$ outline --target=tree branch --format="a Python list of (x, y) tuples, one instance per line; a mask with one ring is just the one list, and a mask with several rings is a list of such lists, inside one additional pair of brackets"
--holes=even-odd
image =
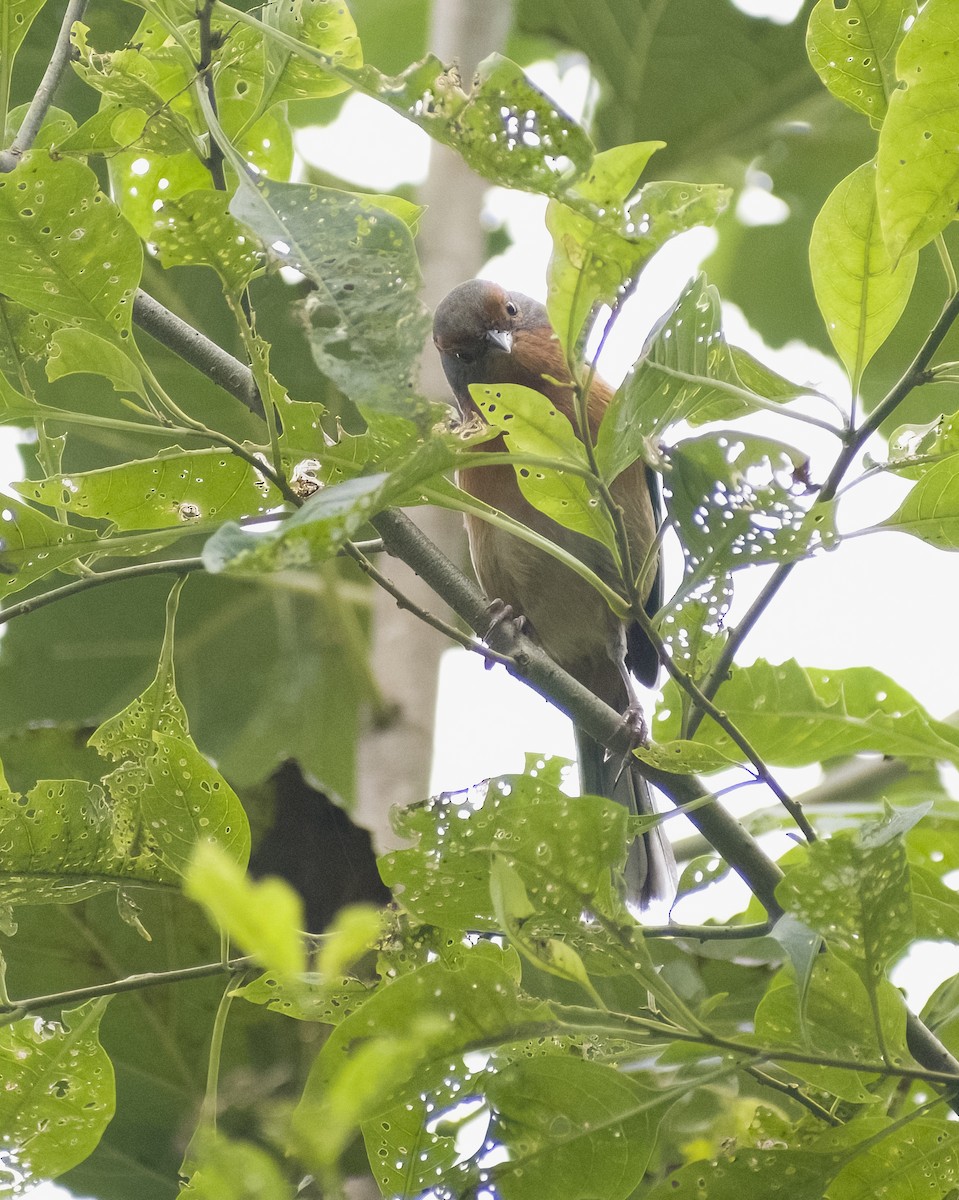
[(257, 416), (264, 417), (263, 405), (251, 370), (242, 363), (142, 290), (138, 290), (134, 302), (133, 315), (137, 325), (152, 337), (210, 379), (215, 384), (233, 396)]
[(49, 109), (72, 54), (71, 35), (74, 22), (81, 20), (89, 0), (69, 0), (51, 58), (38, 88), (16, 135), (9, 148), (0, 152), (0, 173), (10, 172), (18, 166), (23, 156), (33, 145)]

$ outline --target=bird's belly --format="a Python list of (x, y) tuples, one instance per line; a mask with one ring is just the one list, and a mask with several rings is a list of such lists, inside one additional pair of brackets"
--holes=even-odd
[(510, 605), (516, 616), (522, 616), (530, 623), (532, 636), (558, 664), (596, 694), (621, 708), (622, 681), (606, 648), (617, 621), (600, 595), (582, 578), (548, 554), (477, 518), (467, 517), (471, 555), (479, 582), (487, 596)]

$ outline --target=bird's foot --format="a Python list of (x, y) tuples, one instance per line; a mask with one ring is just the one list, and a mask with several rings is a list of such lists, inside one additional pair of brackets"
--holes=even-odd
[[(526, 618), (520, 614), (515, 614), (512, 606), (499, 599), (495, 599), (488, 604), (488, 610), (490, 617), (490, 623), (483, 640), (488, 643), (491, 635), (495, 630), (506, 623), (510, 623), (518, 633), (526, 632), (528, 628), (528, 623)], [(494, 663), (488, 660), (485, 668), (490, 669)]]
[(649, 728), (644, 712), (638, 701), (632, 700), (623, 714), (623, 720), (630, 733), (632, 748), (648, 745), (650, 739)]

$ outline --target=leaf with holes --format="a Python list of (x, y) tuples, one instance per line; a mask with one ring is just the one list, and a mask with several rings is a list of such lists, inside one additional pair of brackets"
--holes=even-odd
[(929, 468), (910, 491), (894, 514), (881, 523), (879, 527), (910, 534), (940, 549), (959, 550), (959, 454), (950, 454)]
[[(502, 431), (508, 450), (519, 458), (514, 468), (521, 492), (533, 506), (566, 528), (585, 535), (609, 548), (615, 547), (615, 534), (610, 516), (581, 473), (589, 470), (585, 449), (568, 418), (536, 391), (519, 385), (472, 385), (469, 392), (489, 425)], [(521, 462), (527, 456), (550, 459), (573, 468), (575, 472), (558, 467)]]
[(52, 382), (72, 374), (94, 374), (106, 377), (118, 393), (132, 393), (146, 400), (146, 392), (141, 370), (126, 354), (123, 349), (86, 329), (67, 327), (56, 331), (48, 345), (46, 368), (47, 379)]
[[(809, 1053), (812, 1046), (818, 1055), (855, 1062), (882, 1063), (887, 1053), (891, 1062), (910, 1063), (905, 1041), (906, 1011), (902, 997), (886, 979), (873, 980), (873, 1002), (859, 973), (830, 950), (816, 955), (809, 984), (801, 995), (791, 968), (781, 970), (757, 1008), (755, 1016), (755, 1040), (760, 1046), (777, 1045)], [(880, 1099), (869, 1086), (876, 1077), (863, 1070), (812, 1063), (787, 1063), (787, 1069), (815, 1086), (851, 1103), (870, 1104)]]
[(207, 190), (193, 190), (179, 197), (164, 199), (162, 208), (153, 215), (153, 226), (148, 238), (156, 247), (158, 258), (165, 267), (180, 265), (208, 265), (218, 273), (228, 294), (238, 295), (263, 267), (265, 259), (259, 243), (242, 224), (228, 213), (228, 197), (222, 192)]
[(0, 257), (0, 290), (35, 311), (90, 330), (118, 346), (131, 343), (132, 300), (140, 279), (142, 256), (140, 240), (99, 187), (94, 173), (81, 163), (65, 158), (55, 160), (35, 151), (14, 171), (0, 177), (0, 244), (8, 247)]
[(245, 867), (249, 856), (250, 832), (246, 815), (234, 791), (196, 748), (189, 734), (186, 713), (176, 691), (173, 659), (175, 618), (183, 580), (174, 585), (167, 602), (165, 633), (156, 675), (150, 686), (119, 713), (105, 721), (90, 738), (90, 744), (103, 756), (119, 765), (103, 780), (114, 802), (118, 830), (117, 843), (123, 853), (149, 853), (160, 858), (166, 868), (181, 875), (198, 841), (215, 841)]
[(831, 340), (849, 376), (854, 394), (858, 391), (864, 369), (898, 323), (910, 297), (918, 265), (918, 253), (904, 254), (895, 263), (890, 257), (882, 235), (877, 208), (875, 163), (869, 162), (858, 168), (834, 189), (819, 214), (814, 225), (809, 250), (812, 279), (817, 301)]
[[(274, 27), (326, 56), (333, 65), (356, 69), (362, 64), (362, 52), (353, 17), (341, 0), (273, 0), (262, 9), (263, 24)], [(349, 88), (348, 83), (332, 74), (324, 72), (274, 40), (266, 38), (259, 53), (265, 56), (263, 88), (257, 100), (256, 116), (271, 106), (287, 100), (333, 96)], [(237, 70), (237, 66), (231, 59), (229, 69)], [(246, 77), (241, 65), (238, 78)], [(223, 69), (224, 83), (230, 70)]]
[[(677, 301), (651, 332), (639, 360), (616, 393), (602, 421), (596, 445), (597, 462), (606, 479), (612, 480), (646, 451), (646, 442), (654, 442), (672, 425), (684, 420), (694, 425), (741, 416), (804, 393), (800, 388), (782, 386), (785, 381), (764, 369), (751, 368), (750, 387), (739, 373), (739, 364), (748, 361), (726, 344), (721, 327), (721, 303), (718, 293), (701, 273), (688, 284)], [(770, 396), (763, 396), (749, 389), (756, 381), (770, 384)]]
[(157, 529), (185, 524), (208, 523), (264, 514), (283, 505), (283, 499), (278, 490), (244, 461), (228, 453), (215, 450), (183, 451), (176, 447), (152, 459), (127, 462), (117, 466), (13, 485), (22, 496), (47, 506), (84, 517), (110, 521), (118, 530)]
[(0, 495), (0, 597), (8, 596), (98, 548), (99, 539), (92, 532), (62, 525), (18, 500)]
[(128, 883), (173, 884), (176, 878), (153, 854), (126, 852), (122, 813), (118, 814), (101, 786), (76, 779), (42, 779), (24, 795), (13, 792), (0, 793), (0, 839), (4, 848), (0, 868), (0, 905), (9, 913), (18, 905), (61, 903), (71, 904), (104, 891), (117, 890)]
[(389, 476), (380, 474), (352, 479), (317, 492), (307, 500), (299, 510), (275, 531), (266, 533), (246, 532), (232, 522), (225, 525), (205, 543), (203, 554), (206, 569), (212, 572), (261, 573), (303, 568), (326, 560), (336, 553), (373, 514), (389, 502)]
[(956, 81), (955, 48), (959, 38), (959, 10), (953, 0), (927, 0), (902, 42), (896, 58), (896, 73), (901, 83), (890, 95), (889, 108), (879, 135), (877, 188), (880, 220), (888, 251), (894, 261), (925, 246), (955, 218), (959, 200), (959, 171), (955, 149), (959, 131), (959, 89)]
[(855, 1155), (836, 1176), (829, 1189), (830, 1200), (873, 1200), (879, 1196), (921, 1196), (923, 1189), (947, 1197), (959, 1184), (959, 1135), (953, 1122), (944, 1117), (922, 1116), (892, 1126), (887, 1133), (870, 1141), (868, 1151)]
[(31, 1015), (0, 1028), (0, 1059), (5, 1086), (0, 1092), (0, 1124), (4, 1137), (4, 1172), (14, 1192), (60, 1176), (92, 1154), (115, 1111), (115, 1091), (113, 1067), (99, 1040), (99, 1025), (110, 997), (97, 999), (62, 1013), (61, 1021), (47, 1021)]
[(867, 116), (875, 128), (879, 128), (886, 113), (889, 97), (897, 86), (895, 67), (896, 53), (908, 26), (916, 14), (916, 0), (849, 0), (841, 4), (833, 0), (819, 0), (809, 17), (806, 43), (809, 59), (825, 85), (836, 97), (855, 110)]
[(791, 868), (777, 888), (777, 898), (784, 908), (855, 960), (865, 983), (880, 978), (893, 957), (901, 951), (914, 936), (915, 928), (904, 835), (930, 809), (928, 804), (897, 810), (893, 817), (835, 833), (831, 838), (811, 844), (807, 849), (807, 863)]
[[(294, 1128), (309, 1148), (312, 1161), (324, 1165), (334, 1161), (353, 1128), (361, 1125), (370, 1146), (385, 1135), (392, 1144), (391, 1163), (401, 1154), (411, 1171), (419, 1168), (414, 1152), (401, 1150), (384, 1118), (400, 1105), (411, 1105), (422, 1114), (425, 1097), (437, 1092), (451, 1095), (451, 1108), (468, 1090), (474, 1076), (484, 1071), (463, 1061), (463, 1051), (478, 1044), (491, 1051), (502, 1043), (517, 1042), (532, 1025), (550, 1028), (555, 1023), (548, 1005), (524, 998), (510, 972), (484, 952), (465, 954), (462, 966), (451, 970), (441, 962), (430, 963), (373, 991), (366, 1002), (335, 1028), (314, 1063), (294, 1117)], [(331, 1103), (333, 1096), (342, 1101), (339, 1110)]]
[(728, 202), (728, 190), (717, 185), (652, 182), (637, 191), (637, 183), (652, 153), (665, 144), (661, 142), (642, 142), (609, 150), (595, 156), (585, 179), (577, 183), (566, 199), (578, 199), (595, 207), (590, 216), (556, 199), (548, 205), (546, 220), (554, 245), (549, 267), (548, 312), (567, 356), (574, 356), (589, 315), (600, 304), (613, 305), (626, 285), (633, 281), (655, 252), (670, 238), (700, 224), (713, 224)]
[(416, 405), (411, 396), (417, 363), (428, 328), (428, 315), (418, 298), (420, 273), (409, 225), (420, 211), (410, 204), (403, 218), (362, 196), (308, 185), (256, 181), (244, 174), (229, 211), (251, 228), (280, 260), (304, 273), (317, 287), (307, 306), (310, 341), (318, 367), (363, 410), (400, 412), (407, 416)]
[[(716, 703), (768, 764), (799, 766), (866, 751), (911, 758), (928, 758), (959, 764), (959, 730), (932, 718), (908, 693), (879, 671), (864, 667), (833, 671), (801, 667), (794, 659), (777, 666), (761, 660), (748, 667), (733, 667), (716, 696)], [(681, 706), (677, 685), (668, 683), (662, 705), (653, 722), (657, 742), (678, 737)], [(742, 763), (742, 753), (707, 716), (695, 739)]]
[(169, 38), (165, 44), (147, 44), (142, 40), (132, 47), (101, 54), (88, 44), (89, 27), (77, 22), (71, 39), (75, 50), (73, 68), (83, 80), (102, 95), (105, 107), (112, 113), (111, 134), (122, 147), (136, 141), (138, 150), (167, 155), (186, 153), (198, 154), (199, 123), (190, 87), (195, 68), (184, 49)]

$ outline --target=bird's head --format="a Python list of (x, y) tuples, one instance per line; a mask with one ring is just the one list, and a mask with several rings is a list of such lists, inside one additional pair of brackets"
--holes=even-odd
[(507, 291), (491, 281), (473, 280), (455, 287), (436, 308), (433, 327), (433, 340), (440, 354), (446, 375), (457, 398), (462, 402), (468, 402), (468, 384), (492, 382), (509, 378), (508, 361), (513, 352), (515, 335), (522, 330), (550, 328), (545, 307), (523, 294)]

